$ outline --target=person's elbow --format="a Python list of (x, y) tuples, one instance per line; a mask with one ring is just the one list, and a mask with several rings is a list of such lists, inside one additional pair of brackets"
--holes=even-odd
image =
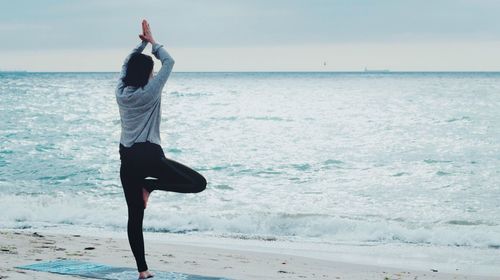
[(171, 58), (164, 60), (163, 62), (162, 60), (162, 68), (165, 68), (167, 72), (171, 72), (175, 63), (175, 60)]
[(162, 60), (162, 65), (168, 65), (172, 67), (175, 63), (175, 60), (171, 57), (168, 58), (163, 61)]

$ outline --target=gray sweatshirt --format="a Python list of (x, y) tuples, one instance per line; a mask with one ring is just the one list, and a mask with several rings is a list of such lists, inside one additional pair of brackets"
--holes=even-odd
[(119, 109), (121, 120), (121, 134), (120, 143), (126, 147), (130, 147), (135, 143), (148, 141), (160, 145), (161, 140), (159, 131), (161, 118), (161, 96), (162, 90), (172, 70), (174, 64), (174, 60), (162, 46), (156, 43), (152, 46), (152, 52), (156, 58), (160, 60), (162, 64), (160, 71), (143, 88), (139, 87), (125, 86), (122, 80), (125, 76), (128, 62), (132, 54), (142, 52), (148, 43), (143, 41), (132, 52), (125, 60), (123, 64), (115, 94)]

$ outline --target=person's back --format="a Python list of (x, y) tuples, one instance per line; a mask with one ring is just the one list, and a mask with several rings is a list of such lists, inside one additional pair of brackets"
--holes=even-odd
[(153, 65), (152, 59), (150, 66), (146, 65), (148, 60), (146, 56), (141, 53), (147, 45), (148, 41), (142, 41), (125, 60), (116, 90), (116, 99), (119, 106), (121, 121), (121, 134), (120, 143), (126, 147), (130, 147), (135, 143), (148, 141), (152, 143), (161, 144), (161, 140), (159, 131), (161, 118), (161, 93), (175, 63), (173, 59), (162, 46), (153, 41), (152, 53), (162, 62), (162, 67), (155, 77), (152, 78)]

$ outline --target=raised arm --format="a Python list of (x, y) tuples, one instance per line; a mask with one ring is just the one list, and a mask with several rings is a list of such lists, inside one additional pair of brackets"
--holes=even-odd
[(155, 92), (161, 93), (162, 90), (172, 70), (175, 63), (174, 59), (168, 53), (163, 46), (155, 42), (153, 45), (152, 52), (155, 57), (161, 61), (162, 65), (161, 69), (159, 71), (155, 76), (148, 84), (147, 86), (155, 89)]
[(161, 69), (157, 74), (146, 86), (152, 93), (160, 94), (172, 70), (175, 61), (168, 53), (163, 46), (159, 44), (154, 40), (149, 24), (146, 20), (142, 21), (143, 34), (139, 37), (144, 41), (150, 42), (152, 45), (152, 52), (155, 57), (161, 61), (162, 65)]

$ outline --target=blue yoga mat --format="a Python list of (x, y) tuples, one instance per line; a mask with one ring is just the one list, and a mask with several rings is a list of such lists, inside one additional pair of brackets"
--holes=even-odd
[[(136, 269), (124, 267), (114, 267), (106, 265), (87, 262), (83, 262), (75, 260), (54, 260), (56, 261), (51, 261), (16, 267), (16, 268), (30, 270), (48, 272), (66, 275), (70, 275), (79, 276), (97, 279), (118, 280), (128, 280), (137, 279), (138, 273)], [(150, 280), (172, 280), (176, 279), (191, 280), (230, 280), (227, 278), (212, 277), (190, 274), (171, 272), (155, 271), (155, 276)]]

